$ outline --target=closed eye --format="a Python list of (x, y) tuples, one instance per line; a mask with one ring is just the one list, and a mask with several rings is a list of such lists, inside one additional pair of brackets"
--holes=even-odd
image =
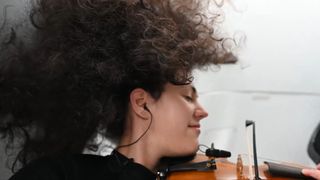
[(189, 102), (193, 102), (193, 98), (190, 96), (184, 96), (185, 99)]

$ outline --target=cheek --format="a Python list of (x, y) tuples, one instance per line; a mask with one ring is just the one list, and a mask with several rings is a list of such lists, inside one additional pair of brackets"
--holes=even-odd
[(183, 138), (187, 136), (190, 134), (188, 126), (191, 121), (193, 116), (191, 108), (186, 105), (187, 104), (179, 103), (172, 103), (172, 104), (162, 107), (161, 111), (159, 111), (155, 117), (154, 115), (155, 121), (155, 125), (157, 129), (154, 130), (162, 132), (163, 136), (171, 136), (171, 138), (176, 137)]
[(180, 113), (173, 109), (174, 110), (169, 110), (163, 113), (160, 118), (158, 123), (162, 125), (159, 125), (163, 131), (165, 131), (170, 134), (174, 134), (177, 136), (181, 135), (185, 135), (186, 131), (187, 131), (188, 125), (190, 122), (191, 117), (186, 114), (188, 113)]
[(178, 119), (172, 120), (176, 122), (172, 123), (163, 119), (159, 120), (164, 122), (166, 123), (160, 123), (158, 127), (155, 122), (156, 127), (155, 128), (156, 134), (159, 144), (166, 149), (165, 152), (168, 152), (170, 156), (175, 156), (188, 155), (197, 151), (198, 147), (198, 133), (193, 129), (188, 127), (188, 123), (184, 121), (178, 122), (177, 124), (177, 120)]
[(170, 152), (169, 155), (187, 155), (196, 151), (198, 147), (198, 135), (195, 130), (188, 127), (189, 124), (192, 120), (193, 115), (191, 108), (186, 104), (182, 102), (172, 103), (165, 106), (158, 107), (157, 114), (154, 114), (154, 120), (152, 128), (153, 131), (158, 143), (161, 144), (161, 147), (166, 147), (164, 152)]

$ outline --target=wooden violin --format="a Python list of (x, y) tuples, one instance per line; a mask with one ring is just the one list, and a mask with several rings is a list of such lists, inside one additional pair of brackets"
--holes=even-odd
[[(189, 164), (180, 165), (171, 167), (167, 174), (161, 179), (169, 180), (228, 180), (235, 179), (242, 180), (257, 179), (254, 177), (249, 178), (248, 170), (249, 166), (245, 166), (241, 163), (241, 159), (238, 158), (238, 162), (236, 163), (229, 162), (226, 158), (219, 158), (211, 159), (206, 156), (201, 154), (197, 154), (195, 159)], [(270, 171), (270, 165), (265, 164), (259, 166), (259, 179), (268, 180), (287, 180), (308, 179), (312, 179), (301, 174), (301, 168), (275, 164), (281, 166), (282, 169), (274, 171), (274, 170)]]
[[(192, 160), (186, 163), (178, 163), (174, 165), (169, 166), (157, 172), (159, 180), (231, 180), (229, 179), (247, 180), (251, 179), (258, 180), (286, 180), (309, 179), (313, 179), (302, 174), (302, 168), (308, 168), (302, 166), (294, 165), (296, 166), (270, 162), (266, 162), (262, 165), (257, 166), (249, 165), (244, 165), (243, 162), (242, 157), (238, 154), (237, 163), (232, 163), (226, 159), (231, 156), (231, 152), (215, 149), (212, 144), (211, 148), (209, 148), (205, 151), (205, 155), (203, 154), (197, 154), (194, 156), (192, 156)], [(255, 174), (252, 173), (253, 168), (255, 170)]]

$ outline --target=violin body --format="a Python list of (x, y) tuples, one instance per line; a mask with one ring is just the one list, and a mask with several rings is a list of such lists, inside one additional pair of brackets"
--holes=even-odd
[[(176, 172), (170, 173), (167, 179), (170, 180), (229, 180), (236, 179), (241, 180), (245, 180), (249, 179), (245, 176), (238, 173), (234, 164), (229, 162), (216, 162), (217, 168), (216, 170), (210, 171), (196, 171), (180, 172)], [(294, 180), (294, 178), (290, 178), (273, 176), (269, 173), (267, 171), (259, 170), (260, 174), (259, 177), (264, 180), (264, 179), (269, 180)]]
[[(227, 161), (225, 158), (216, 158), (215, 161), (216, 169), (212, 170), (204, 171), (193, 170), (189, 171), (184, 171), (170, 172), (167, 177), (167, 180), (230, 180), (232, 179), (245, 180), (249, 179), (248, 170), (248, 166), (244, 166)], [(267, 180), (289, 180), (302, 179), (300, 178), (293, 178), (277, 176), (271, 174), (268, 169), (267, 165), (260, 165), (259, 168), (259, 175), (260, 179)], [(197, 155), (195, 159), (191, 163), (198, 162), (209, 160), (207, 159), (209, 158), (204, 155)]]

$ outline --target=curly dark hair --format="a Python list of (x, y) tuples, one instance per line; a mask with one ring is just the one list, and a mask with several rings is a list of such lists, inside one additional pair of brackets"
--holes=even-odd
[[(202, 4), (195, 0), (149, 0), (134, 2), (122, 0), (37, 0), (29, 14), (33, 28), (30, 34), (31, 43), (24, 42), (22, 37), (18, 37), (18, 28), (11, 28), (8, 36), (1, 35), (0, 62), (0, 133), (3, 139), (7, 139), (11, 145), (19, 144), (21, 149), (17, 155), (15, 162), (19, 162), (23, 165), (38, 157), (46, 155), (55, 155), (68, 152), (81, 153), (87, 143), (98, 132), (112, 139), (118, 139), (123, 133), (124, 122), (127, 112), (130, 91), (138, 87), (145, 89), (156, 99), (160, 97), (166, 83), (170, 82), (174, 84), (186, 84), (192, 81), (191, 73), (194, 68), (200, 68), (212, 64), (223, 63), (227, 60), (234, 60), (234, 56), (223, 48), (224, 38), (215, 34), (215, 21), (201, 13)], [(1, 27), (0, 31), (4, 32), (5, 28)]]

